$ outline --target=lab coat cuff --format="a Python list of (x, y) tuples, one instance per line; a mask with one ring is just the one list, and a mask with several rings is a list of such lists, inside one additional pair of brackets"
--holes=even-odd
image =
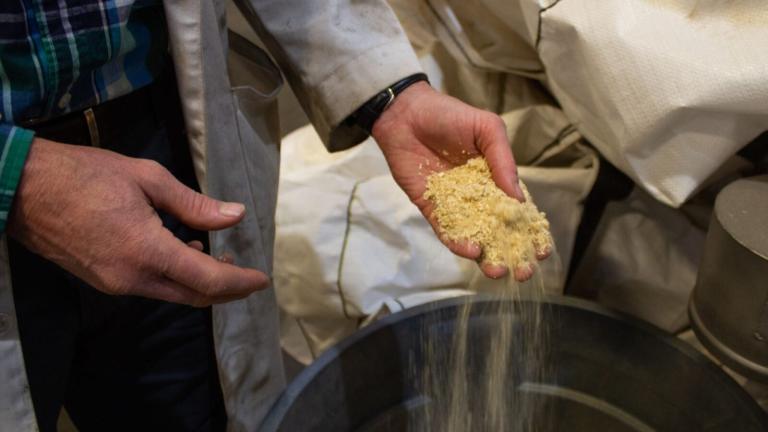
[(398, 42), (383, 45), (366, 51), (352, 60), (338, 67), (315, 88), (328, 129), (327, 135), (319, 130), (329, 151), (333, 152), (349, 148), (367, 138), (368, 134), (359, 126), (343, 122), (348, 117), (372, 97), (394, 83), (410, 75), (422, 72), (421, 66), (410, 44), (406, 42)]

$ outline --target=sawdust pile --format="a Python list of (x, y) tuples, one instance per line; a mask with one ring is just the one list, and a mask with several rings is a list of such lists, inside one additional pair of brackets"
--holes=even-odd
[(552, 239), (549, 229), (549, 224), (544, 213), (539, 211), (533, 202), (524, 184), (520, 182), (526, 201), (522, 203), (510, 197), (497, 187), (491, 176), (491, 172), (484, 158), (480, 157), (469, 160), (466, 164), (452, 169), (431, 174), (427, 179), (427, 187), (424, 197), (434, 204), (434, 214), (446, 239), (456, 241), (470, 240), (480, 245), (483, 250), (482, 262), (505, 265), (511, 268), (523, 267), (536, 262), (536, 255), (552, 249)]

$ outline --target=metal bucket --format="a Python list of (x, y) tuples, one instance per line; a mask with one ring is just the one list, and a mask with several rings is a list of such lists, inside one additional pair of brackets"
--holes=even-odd
[[(589, 431), (766, 431), (768, 427), (765, 414), (748, 394), (718, 367), (688, 345), (649, 325), (617, 314), (585, 301), (568, 298), (555, 298), (542, 302), (543, 323), (549, 335), (547, 361), (552, 372), (537, 381), (517, 368), (509, 382), (510, 391), (521, 392), (521, 397), (545, 398), (550, 406), (546, 430)], [(412, 431), (412, 418), (434, 402), (419, 389), (419, 369), (425, 360), (423, 334), (433, 334), (433, 343), (452, 345), (458, 313), (466, 299), (452, 299), (400, 312), (363, 329), (324, 354), (298, 376), (274, 405), (260, 430), (266, 432)], [(477, 297), (472, 300), (467, 340), (483, 340), (499, 324), (499, 313), (510, 313), (498, 300)], [(525, 322), (515, 321), (515, 333), (525, 334)], [(449, 364), (447, 359), (431, 358), (431, 367)], [(469, 350), (470, 355), (483, 356), (483, 350)], [(523, 305), (529, 300), (512, 304)], [(516, 368), (512, 360), (508, 367)]]
[(718, 194), (708, 232), (704, 254), (689, 309), (692, 326), (701, 342), (726, 365), (752, 379), (768, 383), (768, 176), (760, 176), (736, 181), (728, 185)]

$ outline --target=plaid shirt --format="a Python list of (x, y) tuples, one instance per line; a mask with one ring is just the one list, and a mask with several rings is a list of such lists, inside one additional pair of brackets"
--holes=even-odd
[(167, 53), (167, 36), (161, 0), (0, 0), (0, 235), (4, 230), (10, 208), (34, 133), (14, 125), (26, 120), (43, 120), (98, 104), (126, 94), (150, 83), (159, 75)]

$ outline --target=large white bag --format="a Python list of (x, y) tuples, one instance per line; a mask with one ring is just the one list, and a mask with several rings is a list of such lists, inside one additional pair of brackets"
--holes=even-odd
[(768, 127), (768, 60), (765, 55), (768, 48), (768, 2), (761, 0), (724, 1), (720, 0), (635, 0), (562, 0), (554, 2), (542, 13), (537, 44), (551, 90), (579, 130), (612, 162), (664, 203), (678, 207), (729, 157)]
[(602, 154), (661, 202), (677, 207), (690, 197), (713, 172), (738, 150), (768, 128), (768, 2), (760, 0), (553, 0), (425, 0), (423, 12), (438, 38), (456, 58), (484, 68), (542, 79), (574, 125)]

